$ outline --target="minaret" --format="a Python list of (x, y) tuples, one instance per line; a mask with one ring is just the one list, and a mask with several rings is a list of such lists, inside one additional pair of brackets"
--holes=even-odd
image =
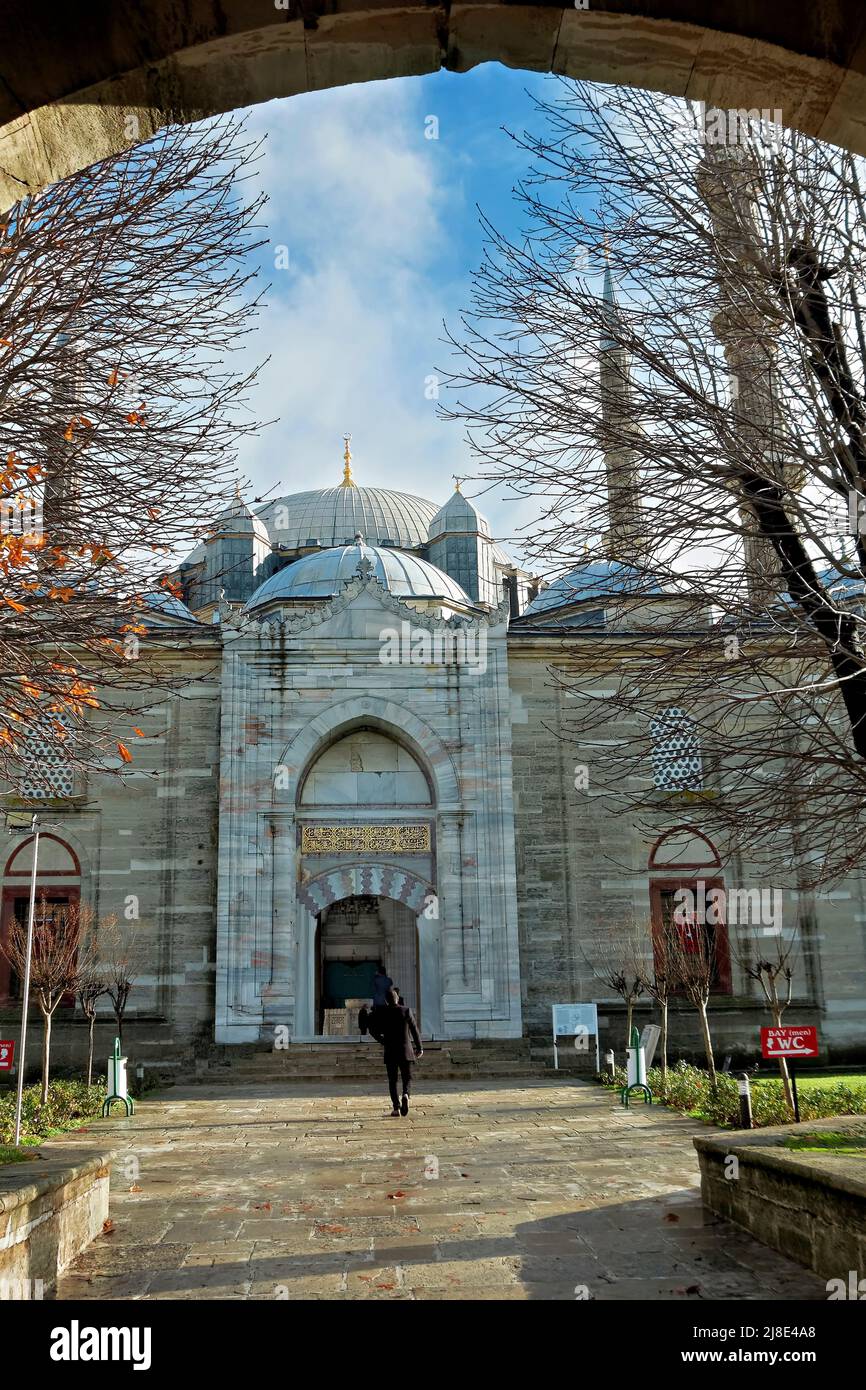
[(601, 418), (599, 441), (604, 454), (607, 479), (609, 529), (604, 540), (609, 557), (625, 564), (640, 563), (645, 557), (647, 542), (640, 492), (639, 458), (635, 450), (626, 441), (634, 437), (637, 430), (632, 394), (629, 356), (621, 343), (622, 321), (608, 261), (604, 274), (603, 296), (605, 325), (600, 342), (599, 364), (601, 391)]
[[(754, 246), (760, 241), (752, 207), (751, 153), (737, 146), (708, 143), (697, 171), (697, 185), (711, 216), (716, 240), (730, 258), (718, 257), (720, 307), (712, 321), (715, 336), (723, 349), (731, 380), (731, 409), (737, 441), (741, 444), (745, 475), (751, 470), (753, 484), (759, 489), (763, 478), (772, 491), (778, 482), (784, 495), (787, 489), (799, 490), (803, 482), (796, 469), (780, 455), (785, 419), (779, 393), (774, 326), (762, 309), (763, 287), (758, 279), (750, 284), (750, 266), (756, 262)], [(750, 597), (758, 608), (764, 608), (781, 587), (778, 557), (768, 536), (760, 534), (753, 508), (744, 500), (739, 508), (742, 523), (745, 576)]]

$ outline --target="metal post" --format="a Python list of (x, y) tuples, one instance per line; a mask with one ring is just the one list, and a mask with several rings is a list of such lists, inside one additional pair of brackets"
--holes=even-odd
[(15, 1119), (14, 1146), (19, 1148), (20, 1140), (25, 1064), (25, 1057), (32, 950), (35, 916), (35, 905), (39, 840), (39, 833), (37, 817), (34, 813), (31, 828), (34, 838), (33, 858), (26, 946), (25, 970), (22, 988), (23, 992), (21, 1034), (20, 1038)]
[(750, 1085), (750, 1078), (746, 1071), (737, 1072), (737, 1084), (739, 1096), (740, 1128), (745, 1129), (751, 1129), (753, 1125)]

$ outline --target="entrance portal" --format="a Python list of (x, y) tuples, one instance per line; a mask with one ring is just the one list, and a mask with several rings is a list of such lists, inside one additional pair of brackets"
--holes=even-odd
[(349, 1000), (372, 1000), (372, 978), (380, 962), (398, 988), (407, 1006), (412, 1007), (417, 1019), (420, 995), (418, 961), (418, 933), (416, 916), (406, 904), (388, 898), (354, 895), (333, 903), (318, 915), (316, 935), (316, 1032), (321, 1035), (325, 1032), (325, 1011), (345, 1009)]

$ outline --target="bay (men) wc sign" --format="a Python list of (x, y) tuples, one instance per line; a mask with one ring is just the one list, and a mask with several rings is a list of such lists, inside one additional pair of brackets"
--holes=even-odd
[(768, 1059), (781, 1057), (794, 1058), (815, 1057), (819, 1056), (817, 1028), (813, 1026), (797, 1026), (761, 1027), (761, 1045), (763, 1057)]

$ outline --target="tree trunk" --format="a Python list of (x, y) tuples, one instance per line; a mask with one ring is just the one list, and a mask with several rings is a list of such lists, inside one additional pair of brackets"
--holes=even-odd
[(698, 1006), (698, 1010), (706, 1055), (711, 1087), (716, 1088), (716, 1071), (713, 1053), (706, 1003), (702, 1001)]
[(116, 1008), (114, 1009), (117, 1029), (117, 1037), (119, 1038), (121, 1054), (123, 1050), (122, 1033), (122, 1027), (123, 1011)]
[[(778, 1060), (779, 1068), (783, 1084), (787, 1106), (793, 1117), (794, 1112), (793, 1093), (786, 1058), (780, 1056)], [(781, 1027), (782, 1010), (773, 1006), (772, 1011), (774, 1026)]]
[[(626, 1039), (626, 1050), (631, 1046), (631, 1037), (633, 1010), (633, 1002), (630, 998), (627, 1002), (627, 1016), (626, 1020), (627, 1024)], [(627, 1051), (626, 1056), (627, 1059)]]
[(52, 1013), (43, 1011), (42, 1077), (41, 1104), (46, 1104), (48, 1099), (51, 1029)]
[(668, 1024), (668, 1000), (660, 1001), (660, 1036), (659, 1040), (660, 1054), (661, 1086), (661, 1093), (664, 1098), (666, 1092), (667, 1076), (667, 1046)]
[(92, 1071), (94, 1047), (95, 1013), (91, 1015), (89, 1022), (89, 1041), (87, 1071), (87, 1087), (92, 1086)]

